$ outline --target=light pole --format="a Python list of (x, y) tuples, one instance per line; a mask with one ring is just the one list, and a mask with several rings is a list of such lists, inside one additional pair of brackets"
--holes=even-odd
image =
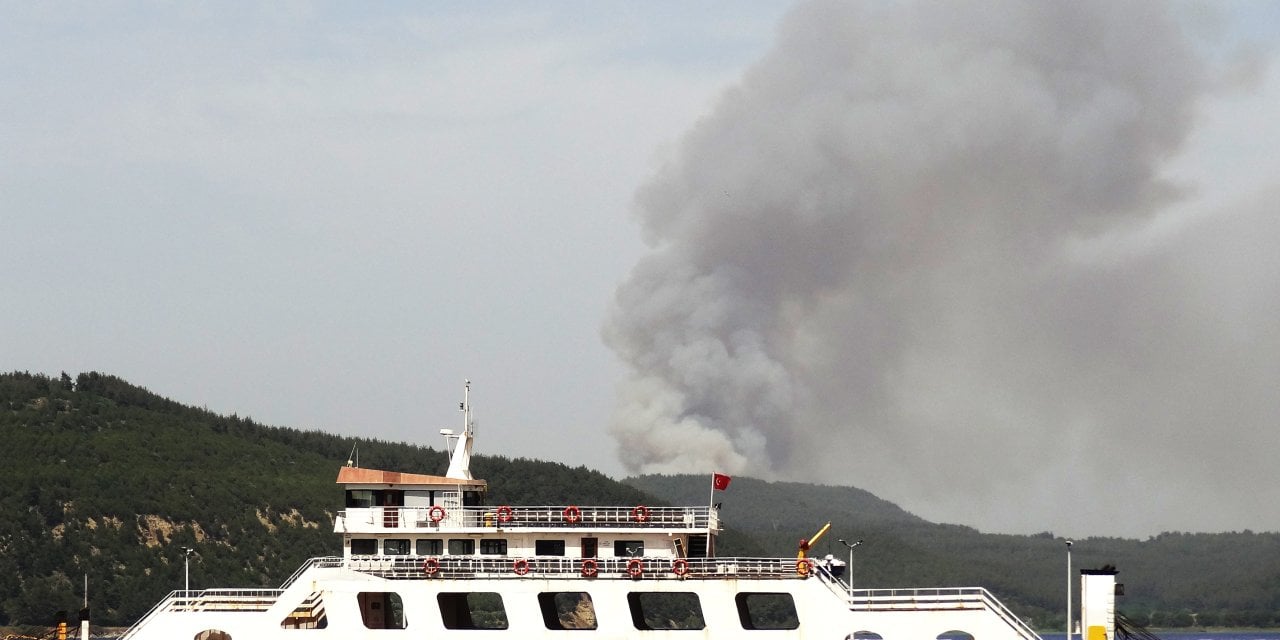
[(853, 591), (852, 578), (852, 569), (853, 549), (861, 544), (864, 541), (860, 539), (852, 543), (850, 543), (843, 539), (838, 539), (838, 542), (847, 547), (849, 551), (849, 560), (846, 566), (846, 577), (849, 593), (849, 597), (852, 598)]
[(194, 551), (194, 549), (185, 546), (180, 548), (184, 551), (184, 591), (189, 591), (189, 560)]
[(1072, 540), (1065, 540), (1066, 550), (1067, 572), (1067, 602), (1066, 625), (1066, 640), (1073, 640), (1072, 611), (1072, 581), (1071, 554)]

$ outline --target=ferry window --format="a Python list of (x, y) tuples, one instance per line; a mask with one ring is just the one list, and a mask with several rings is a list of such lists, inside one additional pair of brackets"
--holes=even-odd
[(442, 592), (437, 594), (442, 620), (446, 629), (508, 629), (508, 622), (501, 596), (493, 592), (481, 592), (459, 593)]
[(565, 541), (561, 540), (535, 540), (535, 555), (542, 556), (565, 556)]
[(232, 640), (231, 635), (224, 631), (213, 629), (209, 629), (198, 633), (194, 636), (194, 640)]
[(368, 508), (374, 506), (374, 498), (372, 490), (348, 490), (346, 493), (346, 508)]
[(410, 551), (410, 541), (407, 539), (385, 539), (383, 543), (383, 555), (408, 555)]
[(416, 542), (416, 551), (417, 555), (443, 555), (443, 541), (439, 539), (418, 539)]
[(628, 601), (634, 626), (641, 630), (697, 630), (704, 629), (706, 625), (697, 594), (690, 592), (633, 592), (628, 594)]
[(585, 592), (545, 592), (539, 594), (538, 598), (544, 623), (547, 629), (556, 630), (572, 630), (576, 629), (591, 630), (597, 628), (596, 616), (590, 595)]
[(475, 552), (475, 541), (471, 539), (450, 539), (448, 542), (448, 551), (449, 555), (473, 555)]
[(942, 633), (937, 636), (937, 640), (973, 640), (974, 636), (962, 630), (950, 630)]
[(352, 555), (377, 555), (377, 541), (374, 539), (352, 539), (350, 545)]
[(615, 557), (640, 557), (644, 555), (644, 545), (643, 541), (637, 540), (619, 540), (614, 542), (614, 553)]
[(875, 632), (865, 630), (855, 631), (853, 637), (857, 640), (883, 640), (883, 636)]
[(738, 593), (735, 598), (739, 617), (743, 628), (750, 630), (789, 630), (798, 628), (799, 622), (792, 596), (788, 593)]
[(373, 629), (405, 629), (406, 625), (403, 602), (399, 595), (393, 592), (360, 592), (357, 597), (363, 622), (366, 628)]
[(463, 491), (463, 506), (481, 506), (483, 503), (482, 496), (482, 492), (478, 491)]
[(483, 555), (506, 555), (507, 551), (507, 539), (482, 539), (480, 542), (480, 553)]

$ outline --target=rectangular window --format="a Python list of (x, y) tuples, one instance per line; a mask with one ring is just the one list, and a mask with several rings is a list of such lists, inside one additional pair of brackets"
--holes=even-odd
[(408, 555), (410, 551), (410, 541), (407, 539), (385, 539), (383, 542), (383, 555)]
[(346, 508), (368, 508), (373, 506), (373, 490), (348, 490), (346, 493)]
[(448, 555), (474, 555), (475, 551), (475, 541), (471, 539), (450, 539), (448, 542)]
[(376, 555), (378, 551), (377, 542), (375, 539), (353, 539), (350, 541), (351, 555)]
[(542, 556), (565, 556), (565, 541), (561, 540), (535, 540), (535, 555)]
[(644, 555), (644, 545), (643, 541), (637, 540), (619, 540), (614, 542), (614, 553), (615, 557), (629, 558), (632, 557), (640, 557)]
[(405, 629), (407, 624), (402, 600), (399, 595), (393, 592), (359, 592), (358, 600), (364, 625), (370, 629)]
[(506, 555), (507, 551), (507, 539), (482, 539), (480, 542), (480, 551), (481, 555)]
[(704, 629), (706, 625), (697, 594), (690, 592), (632, 592), (627, 595), (634, 627), (641, 630), (697, 630)]
[(416, 542), (416, 553), (423, 556), (432, 555), (443, 555), (443, 541), (439, 539), (418, 539)]
[(539, 594), (538, 599), (544, 623), (547, 629), (556, 630), (570, 630), (577, 629), (592, 630), (597, 628), (596, 616), (590, 595), (585, 592), (545, 592)]
[(501, 596), (493, 592), (485, 592), (455, 593), (443, 592), (437, 594), (442, 620), (446, 629), (508, 629), (508, 622)]
[(799, 622), (792, 596), (788, 593), (738, 593), (735, 598), (740, 621), (744, 629), (755, 630), (792, 630), (798, 628)]

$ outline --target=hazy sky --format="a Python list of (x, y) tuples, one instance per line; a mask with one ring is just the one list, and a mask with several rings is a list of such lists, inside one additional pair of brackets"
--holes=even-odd
[(0, 4), (0, 370), (111, 372), (178, 401), (271, 424), (439, 445), (438, 428), (455, 425), (463, 377), (472, 378), (481, 452), (552, 459), (621, 476), (633, 470), (711, 471), (858, 485), (925, 517), (999, 531), (1145, 535), (1165, 530), (1280, 529), (1280, 392), (1280, 221), (1277, 210), (1280, 5), (1268, 2), (1122, 6), (1071, 2), (1046, 8), (828, 3), (736, 2), (716, 4), (382, 4)]

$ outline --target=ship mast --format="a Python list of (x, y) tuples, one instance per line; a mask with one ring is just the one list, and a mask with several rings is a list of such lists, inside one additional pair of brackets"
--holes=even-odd
[(474, 422), (469, 401), (470, 381), (465, 379), (464, 392), (464, 399), (459, 408), (463, 415), (463, 429), (461, 433), (455, 436), (451, 430), (442, 428), (441, 433), (446, 436), (446, 447), (452, 447), (449, 466), (445, 477), (457, 479), (473, 480), (469, 467), (474, 435)]

